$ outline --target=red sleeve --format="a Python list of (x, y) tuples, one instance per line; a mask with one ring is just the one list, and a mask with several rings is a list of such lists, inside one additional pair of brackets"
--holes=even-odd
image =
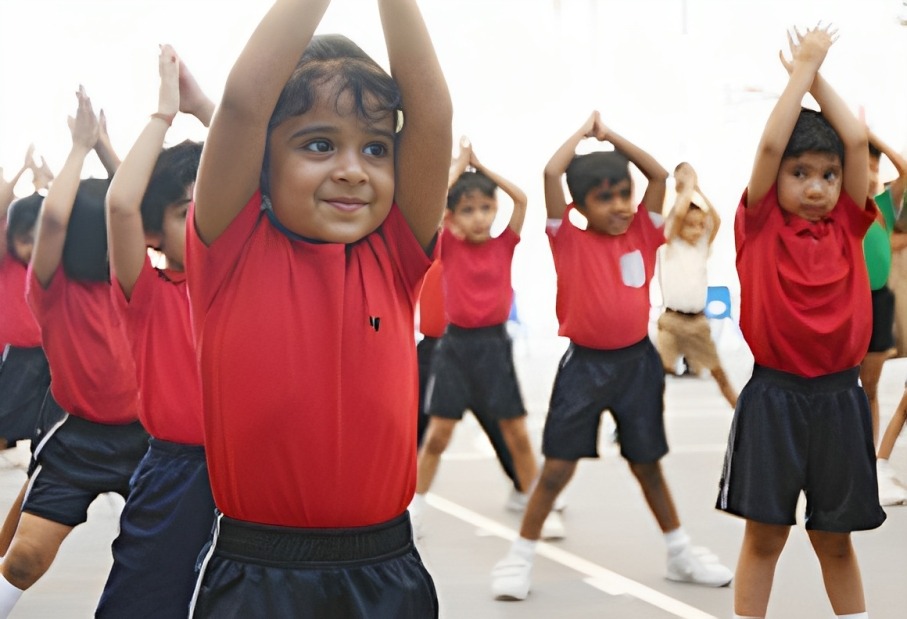
[(431, 259), (419, 243), (396, 204), (394, 204), (380, 229), (383, 237), (394, 262), (397, 266), (398, 273), (408, 290), (412, 291), (414, 301), (422, 279), (431, 264)]

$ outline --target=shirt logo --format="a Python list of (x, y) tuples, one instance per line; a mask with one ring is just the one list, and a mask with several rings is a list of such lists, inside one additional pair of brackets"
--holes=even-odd
[(644, 286), (645, 282), (645, 268), (642, 254), (638, 249), (631, 252), (620, 256), (620, 266), (623, 283), (627, 286), (633, 288), (640, 288)]

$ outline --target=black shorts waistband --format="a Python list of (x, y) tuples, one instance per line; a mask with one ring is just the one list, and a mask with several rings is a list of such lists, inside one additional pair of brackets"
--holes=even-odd
[(670, 308), (666, 308), (667, 312), (673, 313), (689, 317), (696, 317), (704, 315), (704, 311), (694, 312), (686, 312)]
[(299, 528), (257, 524), (221, 516), (215, 550), (220, 555), (226, 555), (259, 563), (287, 565), (310, 565), (314, 563), (333, 564), (374, 561), (402, 554), (412, 549), (412, 534), (409, 513), (405, 513), (389, 521), (364, 527), (344, 528)]
[(806, 377), (758, 365), (754, 365), (753, 378), (763, 379), (789, 389), (806, 393), (826, 392), (830, 393), (851, 388), (858, 385), (860, 366), (838, 372), (814, 377)]
[(196, 455), (205, 458), (205, 451), (203, 445), (198, 445), (186, 444), (150, 437), (149, 440), (149, 445), (152, 450), (159, 451), (169, 454), (175, 454)]
[(506, 326), (505, 322), (500, 324), (483, 327), (471, 328), (462, 327), (452, 324), (448, 324), (445, 330), (445, 335), (449, 334), (457, 336), (474, 336), (478, 337), (492, 335), (507, 335)]
[(610, 362), (618, 362), (638, 357), (652, 347), (651, 341), (647, 336), (638, 342), (626, 347), (615, 349), (601, 349), (586, 347), (571, 341), (571, 346), (578, 352), (596, 356), (598, 359)]

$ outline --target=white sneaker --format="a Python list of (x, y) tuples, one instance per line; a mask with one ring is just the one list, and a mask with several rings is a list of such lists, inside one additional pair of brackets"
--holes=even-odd
[(548, 541), (555, 540), (560, 540), (565, 538), (565, 527), (561, 515), (556, 511), (551, 511), (543, 524), (541, 535), (541, 539)]
[[(529, 493), (524, 493), (517, 491), (514, 487), (511, 491), (505, 504), (505, 509), (512, 512), (521, 513), (525, 511), (530, 497)], [(556, 499), (552, 510), (558, 512), (563, 512), (566, 508), (567, 504), (562, 495), (559, 495)]]
[(718, 562), (718, 557), (712, 554), (706, 549), (686, 546), (682, 551), (668, 558), (666, 578), (671, 581), (691, 583), (714, 587), (723, 587), (729, 585), (733, 578), (733, 574), (730, 569)]
[(520, 601), (526, 599), (530, 591), (532, 562), (512, 552), (494, 566), (492, 573), (492, 579), (491, 588), (494, 599), (506, 601)]
[(878, 479), (879, 497), (880, 505), (885, 506), (891, 506), (907, 504), (907, 489), (900, 485), (897, 479), (893, 474), (888, 475), (884, 475), (880, 472)]

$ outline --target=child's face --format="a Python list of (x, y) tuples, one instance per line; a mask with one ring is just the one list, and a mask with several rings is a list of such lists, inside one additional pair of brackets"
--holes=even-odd
[(164, 209), (161, 234), (160, 249), (167, 259), (167, 267), (175, 271), (184, 271), (186, 223), (188, 208), (193, 193), (194, 183), (187, 188), (184, 198), (167, 205)]
[(275, 127), (270, 135), (269, 176), (273, 209), (280, 222), (293, 232), (308, 238), (335, 243), (350, 243), (360, 239), (377, 229), (389, 213), (394, 197), (394, 117), (389, 113), (371, 124), (358, 116), (348, 93), (343, 93), (337, 101), (320, 99), (307, 113), (289, 118)]
[(602, 234), (617, 235), (624, 234), (630, 226), (637, 211), (632, 199), (632, 185), (630, 179), (626, 178), (612, 185), (609, 181), (605, 181), (588, 192), (585, 198), (585, 205), (579, 208), (580, 212), (586, 217), (589, 229)]
[(705, 214), (701, 209), (695, 208), (690, 208), (687, 212), (683, 220), (679, 233), (680, 238), (686, 242), (693, 245), (697, 244), (706, 231), (705, 220)]
[(779, 169), (777, 187), (779, 204), (783, 210), (809, 221), (819, 221), (828, 215), (837, 203), (842, 187), (842, 165), (839, 157), (830, 153), (806, 152), (798, 156), (783, 159)]
[(32, 255), (34, 244), (34, 235), (35, 229), (34, 227), (27, 233), (22, 235), (18, 235), (13, 238), (12, 247), (12, 252), (18, 260), (25, 264), (29, 263)]
[(491, 227), (497, 212), (497, 203), (495, 197), (490, 197), (477, 190), (472, 190), (462, 195), (460, 199), (448, 216), (448, 224), (452, 230), (467, 241), (473, 243), (481, 243), (489, 240), (491, 233)]

